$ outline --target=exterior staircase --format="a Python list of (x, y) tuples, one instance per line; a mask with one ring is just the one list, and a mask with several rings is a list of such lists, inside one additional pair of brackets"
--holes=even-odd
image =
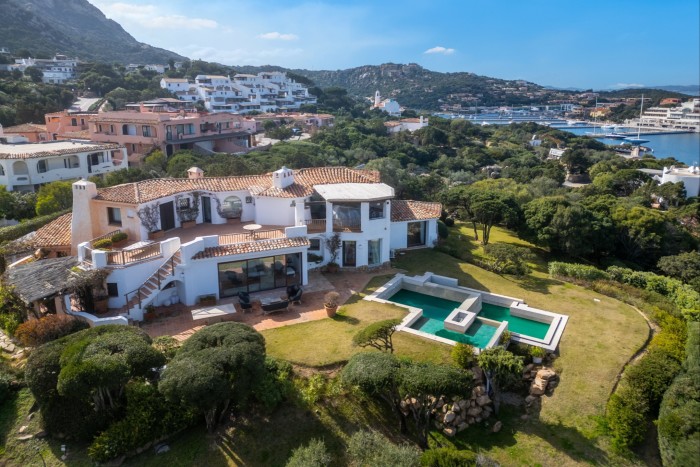
[(162, 263), (160, 267), (138, 288), (126, 294), (127, 303), (122, 309), (121, 315), (128, 317), (131, 321), (134, 311), (142, 310), (148, 306), (164, 288), (175, 279), (175, 269), (181, 262), (180, 250), (179, 250)]

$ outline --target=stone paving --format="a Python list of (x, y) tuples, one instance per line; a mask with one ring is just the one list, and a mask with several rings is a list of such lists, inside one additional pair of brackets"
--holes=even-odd
[(18, 358), (24, 353), (24, 349), (14, 344), (10, 338), (0, 329), (0, 349), (5, 353), (10, 355), (14, 359)]
[(187, 306), (180, 304), (156, 308), (156, 312), (163, 316), (152, 322), (142, 324), (141, 328), (153, 338), (165, 335), (169, 335), (180, 341), (184, 341), (195, 332), (208, 324), (225, 320), (247, 323), (259, 331), (267, 329), (323, 319), (328, 316), (323, 305), (324, 294), (335, 289), (340, 295), (340, 303), (344, 303), (355, 293), (362, 291), (373, 276), (391, 272), (385, 270), (371, 273), (355, 272), (342, 272), (327, 274), (314, 271), (309, 273), (309, 285), (305, 287), (300, 305), (292, 305), (285, 311), (264, 315), (258, 301), (264, 298), (276, 298), (285, 293), (283, 289), (251, 294), (251, 299), (258, 302), (254, 305), (252, 311), (243, 313), (236, 298), (220, 299), (217, 304), (233, 303), (236, 308), (235, 314), (202, 323), (193, 321), (191, 311), (202, 306)]

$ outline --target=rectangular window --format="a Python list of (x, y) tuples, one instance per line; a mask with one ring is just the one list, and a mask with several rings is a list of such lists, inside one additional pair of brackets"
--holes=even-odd
[(310, 240), (309, 238), (310, 245), (308, 250), (311, 251), (320, 251), (321, 247), (321, 240), (318, 238), (311, 238)]
[(426, 222), (422, 221), (417, 222), (409, 222), (407, 225), (407, 246), (410, 247), (418, 246), (422, 246), (426, 244), (426, 240), (425, 236), (426, 232)]
[(109, 207), (107, 208), (108, 216), (108, 221), (110, 225), (116, 225), (121, 226), (122, 224), (121, 212), (120, 208)]
[(76, 118), (72, 118), (71, 121), (71, 126), (77, 126), (77, 120)]
[(369, 202), (369, 219), (383, 219), (385, 216), (384, 212), (385, 201), (379, 201), (375, 202)]
[(146, 125), (145, 125), (143, 126), (142, 127), (142, 132), (144, 137), (150, 137), (152, 136), (151, 131), (151, 127)]
[(118, 297), (119, 295), (118, 288), (118, 284), (116, 283), (107, 283), (107, 288), (108, 296), (113, 297)]
[(178, 200), (178, 208), (181, 209), (189, 209), (190, 207), (190, 198), (181, 198), (179, 199)]
[(47, 171), (47, 167), (46, 160), (39, 160), (37, 163), (37, 169), (38, 173), (44, 173)]
[(114, 125), (110, 125), (110, 134), (114, 134), (115, 130), (114, 132)]
[(377, 266), (381, 264), (381, 239), (375, 240), (368, 240), (368, 266)]

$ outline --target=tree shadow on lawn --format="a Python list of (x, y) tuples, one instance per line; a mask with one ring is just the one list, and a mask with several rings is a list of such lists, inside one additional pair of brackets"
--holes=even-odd
[[(12, 392), (6, 399), (0, 402), (0, 446), (5, 447), (8, 445), (7, 439), (12, 435), (12, 432), (19, 413), (19, 397), (16, 392)], [(0, 452), (1, 452), (5, 449), (1, 449)]]
[(537, 292), (543, 294), (550, 294), (550, 287), (561, 285), (562, 282), (557, 280), (546, 277), (536, 277), (531, 274), (518, 279), (508, 276), (501, 276), (505, 279), (517, 285), (526, 290)]
[(360, 323), (360, 319), (340, 313), (338, 313), (333, 317), (331, 319), (338, 322), (345, 323), (351, 325), (356, 325)]

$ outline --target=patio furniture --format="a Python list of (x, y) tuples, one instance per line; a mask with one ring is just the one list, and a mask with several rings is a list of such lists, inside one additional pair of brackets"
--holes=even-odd
[(293, 304), (301, 304), (301, 297), (303, 292), (302, 288), (296, 285), (292, 285), (287, 288), (287, 297), (289, 302)]
[(238, 293), (239, 303), (243, 312), (251, 311), (252, 309), (252, 305), (249, 294), (246, 292), (242, 291)]
[(280, 301), (275, 301), (268, 303), (262, 303), (261, 301), (261, 305), (264, 315), (275, 312), (288, 309), (289, 300), (278, 300)]

